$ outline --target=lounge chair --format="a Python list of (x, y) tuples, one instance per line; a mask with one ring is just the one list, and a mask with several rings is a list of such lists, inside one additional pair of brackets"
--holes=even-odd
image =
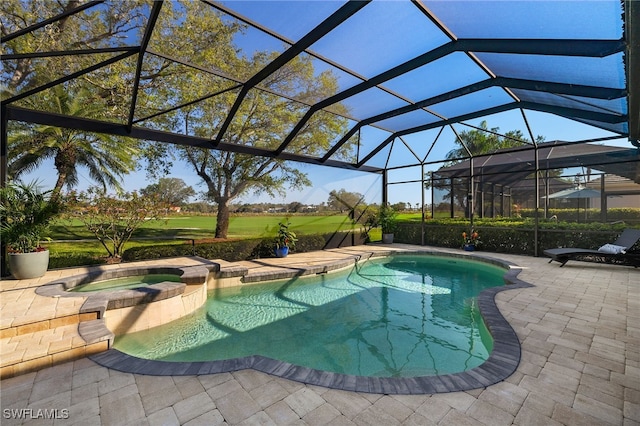
[(640, 241), (640, 229), (625, 229), (614, 243), (603, 246), (598, 250), (574, 248), (561, 248), (549, 249), (542, 251), (545, 255), (551, 258), (550, 263), (554, 260), (561, 263), (561, 268), (570, 260), (611, 264), (632, 266), (636, 267), (640, 266), (640, 252), (636, 251), (631, 252), (632, 247)]

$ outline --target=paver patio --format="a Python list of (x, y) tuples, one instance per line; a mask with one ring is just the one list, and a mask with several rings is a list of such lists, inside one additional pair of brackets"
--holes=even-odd
[[(400, 424), (433, 425), (518, 424), (553, 425), (640, 425), (640, 270), (627, 267), (571, 262), (562, 268), (541, 258), (490, 253), (480, 253), (519, 265), (523, 269), (518, 277), (535, 287), (500, 292), (496, 297), (499, 308), (515, 330), (522, 345), (522, 358), (516, 372), (503, 382), (481, 389), (430, 395), (387, 395), (349, 392), (302, 384), (252, 370), (197, 376), (149, 376), (123, 373), (102, 367), (86, 358), (6, 379), (1, 381), (2, 424), (103, 424), (158, 424), (333, 424), (387, 425)], [(47, 305), (33, 291), (34, 283), (6, 280), (1, 283), (2, 328), (25, 318), (39, 317), (57, 310), (73, 314), (77, 301), (51, 298)], [(322, 252), (311, 255), (291, 255), (286, 261), (288, 265), (336, 260), (337, 252)], [(273, 265), (246, 263), (248, 268), (279, 268), (284, 260), (275, 260)], [(51, 271), (40, 283), (55, 279), (56, 275), (77, 273), (77, 271)], [(14, 352), (2, 338), (2, 358)], [(396, 250), (425, 248), (393, 244)], [(367, 246), (343, 251), (371, 250), (375, 248)], [(59, 417), (46, 419), (37, 416)]]

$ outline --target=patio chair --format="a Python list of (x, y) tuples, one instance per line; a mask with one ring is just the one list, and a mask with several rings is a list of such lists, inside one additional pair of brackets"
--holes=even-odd
[(640, 240), (640, 229), (625, 229), (615, 242), (611, 244), (606, 244), (597, 250), (574, 248), (561, 248), (549, 249), (542, 251), (545, 255), (551, 258), (550, 263), (554, 260), (561, 263), (561, 268), (570, 260), (632, 266), (636, 267), (640, 266), (640, 251), (632, 250), (633, 246), (637, 244)]

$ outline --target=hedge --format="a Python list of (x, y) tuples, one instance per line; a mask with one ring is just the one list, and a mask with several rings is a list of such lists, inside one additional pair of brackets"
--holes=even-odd
[[(208, 259), (220, 259), (228, 261), (235, 261), (274, 257), (274, 238), (261, 238), (259, 239), (248, 239), (228, 241), (184, 243), (167, 245), (136, 247), (125, 250), (122, 256), (122, 261), (135, 261), (184, 256), (197, 256)], [(299, 235), (295, 248), (289, 252), (293, 253), (299, 253), (363, 244), (364, 240), (360, 234), (356, 232), (340, 232), (325, 234)]]
[[(538, 234), (538, 256), (546, 249), (560, 247), (574, 247), (590, 249), (596, 249), (604, 244), (613, 242), (626, 226), (622, 224), (615, 225), (595, 224), (555, 223), (541, 222)], [(478, 249), (494, 252), (530, 255), (535, 255), (535, 233), (532, 221), (524, 221), (515, 222), (508, 220), (492, 222), (479, 222), (474, 228), (480, 235), (481, 244)], [(454, 248), (460, 248), (462, 244), (462, 232), (469, 232), (469, 223), (465, 221), (456, 222), (430, 221), (425, 224), (424, 245)], [(421, 225), (413, 223), (400, 223), (393, 239), (398, 242), (412, 244), (421, 244)], [(640, 249), (637, 245), (633, 250)]]
[[(584, 207), (580, 209), (574, 208), (572, 209), (548, 209), (547, 217), (556, 216), (559, 221), (585, 221), (585, 213), (587, 222), (601, 221), (600, 208), (590, 208), (585, 211)], [(640, 224), (640, 209), (636, 208), (608, 208), (606, 214), (606, 222), (624, 221), (630, 224)], [(519, 213), (524, 218), (533, 218), (535, 214), (535, 209), (521, 209)]]

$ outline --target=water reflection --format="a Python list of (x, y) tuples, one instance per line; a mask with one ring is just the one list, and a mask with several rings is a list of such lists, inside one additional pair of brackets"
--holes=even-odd
[(123, 337), (116, 342), (116, 348), (135, 355), (149, 358), (179, 361), (198, 361), (233, 358), (257, 354), (303, 366), (347, 374), (390, 377), (443, 374), (467, 370), (483, 363), (491, 350), (491, 343), (476, 306), (474, 297), (484, 288), (502, 284), (502, 269), (461, 262), (423, 262), (424, 256), (397, 256), (385, 260), (365, 262), (342, 274), (320, 276), (217, 292), (218, 296), (210, 300), (202, 312), (160, 328)]

